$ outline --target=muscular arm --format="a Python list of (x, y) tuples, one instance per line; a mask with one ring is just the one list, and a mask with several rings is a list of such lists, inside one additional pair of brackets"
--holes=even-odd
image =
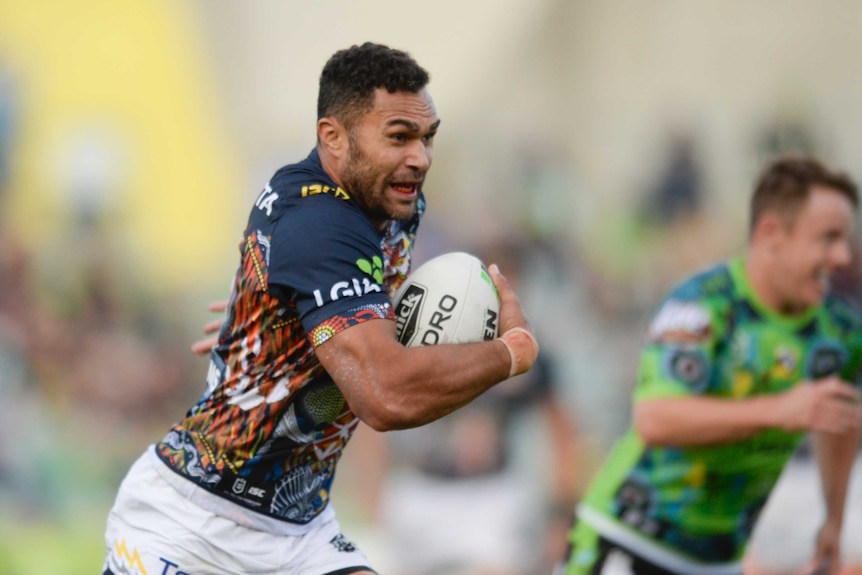
[(699, 446), (741, 440), (767, 428), (778, 428), (790, 431), (812, 430), (830, 434), (842, 434), (853, 428), (858, 429), (860, 413), (858, 394), (852, 387), (834, 376), (814, 383), (803, 382), (783, 393), (739, 400), (697, 396), (643, 400), (634, 407), (634, 423), (639, 434), (647, 445)]
[(342, 331), (316, 349), (319, 360), (341, 390), (354, 413), (369, 426), (379, 431), (417, 427), (439, 418), (468, 403), (493, 385), (509, 377), (514, 364), (518, 373), (528, 370), (536, 358), (535, 340), (516, 330), (509, 337), (506, 333), (516, 328), (528, 328), (516, 297), (497, 270), (492, 267), (490, 271), (501, 298), (500, 329), (512, 351), (512, 355), (502, 339), (466, 344), (451, 344), (406, 348), (397, 341), (395, 323), (388, 320), (371, 320)]

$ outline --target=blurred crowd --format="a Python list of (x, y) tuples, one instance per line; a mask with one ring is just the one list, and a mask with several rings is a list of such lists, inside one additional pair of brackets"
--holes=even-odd
[[(710, 210), (709, 186), (696, 136), (672, 130), (654, 174), (633, 196), (640, 202), (592, 243), (574, 232), (566, 217), (528, 209), (502, 209), (494, 215), (504, 223), (486, 238), (464, 237), (431, 212), (419, 235), (417, 261), (453, 249), (475, 251), (489, 263), (495, 260), (514, 282), (544, 349), (544, 369), (500, 389), (429, 428), (380, 437), (363, 428), (345, 455), (345, 465), (363, 469), (362, 473), (341, 472), (342, 477), (361, 477), (366, 484), (335, 484), (347, 531), (367, 534), (367, 552), (383, 566), (391, 563), (393, 575), (427, 575), (458, 572), (464, 575), (532, 575), (546, 572), (561, 554), (573, 504), (612, 441), (626, 425), (644, 324), (661, 294), (685, 274), (743, 248), (744, 229), (718, 220)], [(207, 303), (185, 292), (168, 295), (153, 290), (116, 248), (101, 223), (104, 215), (84, 209), (50, 250), (36, 249), (4, 224), (5, 183), (12, 151), (13, 118), (0, 103), (0, 316), (0, 525), (37, 520), (62, 521), (88, 510), (103, 518), (125, 470), (146, 444), (158, 439), (204, 389), (206, 362), (188, 350), (198, 336)], [(478, 520), (510, 527), (531, 553), (503, 569), (494, 562), (439, 555), (418, 560), (415, 549), (432, 548), (437, 531), (456, 537), (466, 518), (450, 513), (446, 501)], [(524, 164), (521, 197), (542, 197), (555, 166), (539, 159)], [(762, 153), (812, 146), (804, 130), (782, 128), (763, 136)], [(837, 279), (834, 287), (862, 306), (862, 275), (858, 251), (853, 266)], [(404, 524), (405, 498), (420, 506), (414, 516), (436, 524)], [(475, 510), (482, 494), (494, 497), (488, 505), (497, 515)], [(487, 557), (504, 557), (497, 547), (506, 540), (489, 542)], [(413, 553), (405, 560), (392, 550), (396, 545)], [(0, 572), (8, 549), (0, 540)], [(456, 554), (450, 539), (439, 544)], [(415, 489), (440, 499), (416, 497)], [(512, 509), (501, 509), (500, 501), (512, 503)], [(564, 209), (551, 202), (544, 210)], [(577, 193), (564, 187), (559, 194)]]
[(201, 364), (186, 351), (192, 335), (177, 313), (150, 297), (139, 297), (121, 281), (123, 266), (116, 266), (103, 251), (80, 245), (81, 251), (58, 256), (68, 258), (83, 255), (74, 271), (62, 265), (63, 274), (47, 274), (38, 268), (36, 256), (25, 245), (0, 229), (0, 391), (5, 399), (0, 404), (0, 496), (4, 520), (54, 518), (72, 515), (89, 505), (98, 504), (114, 489), (132, 456), (142, 444), (158, 437), (168, 419), (175, 417), (194, 396), (192, 382), (202, 381)]

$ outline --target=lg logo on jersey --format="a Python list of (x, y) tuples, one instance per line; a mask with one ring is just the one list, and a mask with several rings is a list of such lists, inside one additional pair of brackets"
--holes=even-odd
[(317, 307), (321, 307), (328, 303), (347, 297), (361, 296), (366, 294), (383, 291), (381, 285), (383, 278), (383, 262), (379, 256), (375, 255), (368, 259), (361, 258), (356, 261), (357, 267), (363, 272), (369, 275), (373, 280), (367, 277), (360, 279), (352, 278), (347, 281), (340, 281), (333, 284), (329, 290), (329, 301), (324, 300), (324, 296), (320, 289), (315, 289), (313, 293)]
[(347, 297), (361, 296), (370, 293), (383, 291), (381, 286), (367, 278), (358, 279), (353, 278), (348, 281), (339, 281), (332, 285), (328, 292), (329, 299), (325, 301), (324, 296), (320, 289), (315, 289), (313, 293), (317, 306), (322, 307), (327, 303)]

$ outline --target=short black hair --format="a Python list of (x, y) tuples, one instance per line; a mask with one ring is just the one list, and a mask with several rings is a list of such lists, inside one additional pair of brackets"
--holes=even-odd
[(762, 215), (770, 211), (780, 214), (788, 224), (793, 222), (798, 211), (809, 195), (813, 187), (818, 186), (833, 190), (846, 197), (856, 209), (859, 203), (859, 196), (856, 184), (847, 174), (832, 170), (820, 161), (808, 155), (790, 153), (773, 158), (762, 171), (755, 185), (750, 204), (750, 230), (752, 230)]
[(402, 92), (419, 93), (428, 83), (430, 78), (428, 72), (424, 69), (406, 52), (390, 48), (384, 45), (367, 42), (361, 45), (354, 45), (333, 54), (325, 65), (320, 76), (317, 110), (318, 120), (325, 117), (334, 117), (349, 127), (361, 113), (373, 107), (374, 91), (378, 88), (385, 88), (389, 93)]

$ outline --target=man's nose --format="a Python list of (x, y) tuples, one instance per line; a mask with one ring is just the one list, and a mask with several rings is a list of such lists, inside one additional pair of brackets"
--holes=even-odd
[(432, 159), (431, 149), (421, 140), (418, 140), (411, 143), (406, 161), (408, 167), (423, 172), (427, 171), (430, 167)]
[(842, 267), (849, 266), (853, 258), (852, 250), (849, 242), (846, 241), (836, 242), (833, 253), (833, 259), (836, 265)]

